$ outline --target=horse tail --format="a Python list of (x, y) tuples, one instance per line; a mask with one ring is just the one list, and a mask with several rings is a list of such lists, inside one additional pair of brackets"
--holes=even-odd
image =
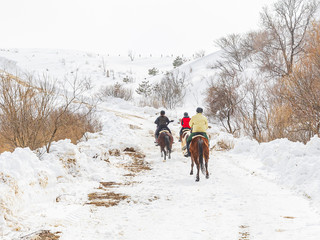
[(170, 147), (170, 139), (168, 134), (166, 134), (165, 137), (165, 144), (167, 148), (167, 149), (170, 153), (171, 150)]
[(203, 142), (204, 143), (202, 138), (200, 137), (198, 141), (198, 145), (199, 157), (199, 161), (201, 170), (204, 175), (206, 174), (205, 165), (204, 167), (203, 160), (203, 144), (204, 146)]

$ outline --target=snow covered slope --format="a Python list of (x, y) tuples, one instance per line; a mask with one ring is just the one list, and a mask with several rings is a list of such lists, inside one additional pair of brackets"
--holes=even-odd
[[(163, 163), (158, 147), (153, 144), (154, 121), (159, 110), (148, 107), (138, 107), (132, 102), (111, 98), (99, 106), (98, 113), (103, 126), (103, 131), (88, 136), (76, 145), (64, 140), (54, 143), (51, 152), (39, 158), (36, 151), (18, 148), (12, 153), (6, 152), (0, 155), (0, 238), (5, 240), (20, 239), (33, 239), (45, 233), (57, 236), (62, 240), (149, 239), (287, 239), (294, 240), (298, 239), (317, 240), (320, 235), (320, 211), (319, 165), (320, 141), (316, 136), (306, 145), (282, 139), (268, 143), (260, 144), (246, 138), (236, 139), (222, 132), (212, 123), (208, 132), (211, 137), (210, 146), (214, 147), (220, 140), (235, 147), (230, 151), (211, 150), (209, 164), (210, 179), (200, 175), (200, 182), (196, 183), (194, 177), (189, 175), (190, 169), (190, 159), (183, 157), (177, 140), (179, 129), (178, 119), (183, 113), (183, 109), (175, 109), (167, 112), (168, 117), (176, 121), (170, 125), (175, 140), (172, 158)], [(61, 77), (81, 66), (78, 71), (85, 75), (95, 76), (92, 80), (98, 86), (115, 80), (106, 78), (99, 67), (101, 56), (89, 56), (84, 53), (66, 51), (42, 50), (18, 50), (9, 52), (0, 52), (1, 61), (28, 71), (46, 71), (55, 76)], [(130, 62), (129, 58), (121, 60), (117, 58), (106, 60), (110, 67), (120, 72), (130, 69), (142, 78), (147, 77), (147, 71), (152, 65), (164, 71), (171, 69), (172, 59), (148, 59)], [(206, 65), (216, 60), (217, 54), (181, 66), (180, 71), (189, 71), (195, 87), (200, 95), (203, 87), (201, 80), (212, 73)]]

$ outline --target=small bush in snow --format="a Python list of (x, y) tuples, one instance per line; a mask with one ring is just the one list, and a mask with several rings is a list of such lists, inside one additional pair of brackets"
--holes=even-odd
[(201, 58), (205, 56), (205, 50), (200, 50), (193, 55), (194, 57), (194, 59)]
[(148, 70), (148, 74), (152, 76), (154, 76), (158, 74), (159, 72), (159, 70), (157, 68), (153, 67), (153, 68)]
[(102, 97), (106, 97), (110, 96), (112, 97), (119, 98), (129, 101), (127, 100), (132, 100), (133, 96), (133, 93), (131, 89), (124, 88), (121, 83), (117, 83), (113, 84), (115, 85), (107, 86), (101, 90), (101, 95)]
[(123, 78), (123, 82), (126, 83), (130, 83), (134, 82), (134, 80), (132, 76), (128, 77), (130, 76), (126, 76)]
[(178, 71), (170, 71), (172, 72), (167, 72), (160, 82), (160, 83), (154, 85), (153, 92), (153, 96), (161, 101), (162, 105), (163, 106), (169, 109), (173, 109), (174, 108), (183, 102), (186, 92), (186, 90), (188, 83), (186, 79), (186, 75), (185, 73), (181, 73)]
[(184, 59), (183, 59), (179, 56), (177, 56), (175, 60), (174, 59), (173, 64), (174, 68), (181, 66), (185, 61)]
[(150, 96), (152, 92), (152, 85), (148, 82), (150, 81), (142, 81), (142, 83), (140, 83), (138, 88), (136, 89), (136, 93), (140, 95), (141, 95), (146, 98)]

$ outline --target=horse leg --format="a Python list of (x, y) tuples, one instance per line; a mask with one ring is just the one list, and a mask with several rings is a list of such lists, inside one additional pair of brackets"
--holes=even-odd
[(164, 154), (164, 161), (166, 161), (166, 157), (167, 153), (166, 150), (163, 150)]
[(205, 162), (206, 174), (206, 179), (210, 178), (209, 177), (208, 166), (208, 162), (207, 158)]
[(198, 182), (200, 180), (199, 177), (200, 164), (199, 163), (195, 164), (197, 165), (197, 171), (196, 180), (194, 181)]
[(191, 168), (190, 175), (193, 175), (193, 171), (194, 163), (193, 159), (191, 157)]

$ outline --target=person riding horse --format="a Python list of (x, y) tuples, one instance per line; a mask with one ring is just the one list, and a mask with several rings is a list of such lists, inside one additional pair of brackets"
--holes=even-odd
[(197, 135), (201, 135), (203, 136), (209, 141), (206, 131), (208, 128), (208, 121), (206, 117), (202, 115), (203, 111), (203, 109), (199, 107), (196, 110), (197, 114), (192, 117), (189, 124), (190, 125), (192, 129), (192, 133), (190, 135), (187, 140), (187, 152), (185, 155), (185, 157), (189, 157), (190, 156), (190, 152), (189, 147), (193, 136)]
[(179, 142), (181, 142), (181, 136), (183, 132), (184, 129), (191, 129), (190, 125), (189, 124), (190, 120), (191, 120), (187, 112), (186, 113), (185, 111), (184, 116), (181, 121), (181, 125), (182, 127), (180, 131), (180, 135)]
[(171, 122), (173, 122), (168, 119), (169, 118), (165, 116), (165, 112), (163, 109), (160, 113), (160, 116), (156, 119), (154, 123), (157, 124), (157, 128), (155, 134), (155, 143), (159, 142), (158, 141), (159, 132), (163, 130), (168, 130), (170, 133), (171, 135), (171, 132), (167, 125)]

